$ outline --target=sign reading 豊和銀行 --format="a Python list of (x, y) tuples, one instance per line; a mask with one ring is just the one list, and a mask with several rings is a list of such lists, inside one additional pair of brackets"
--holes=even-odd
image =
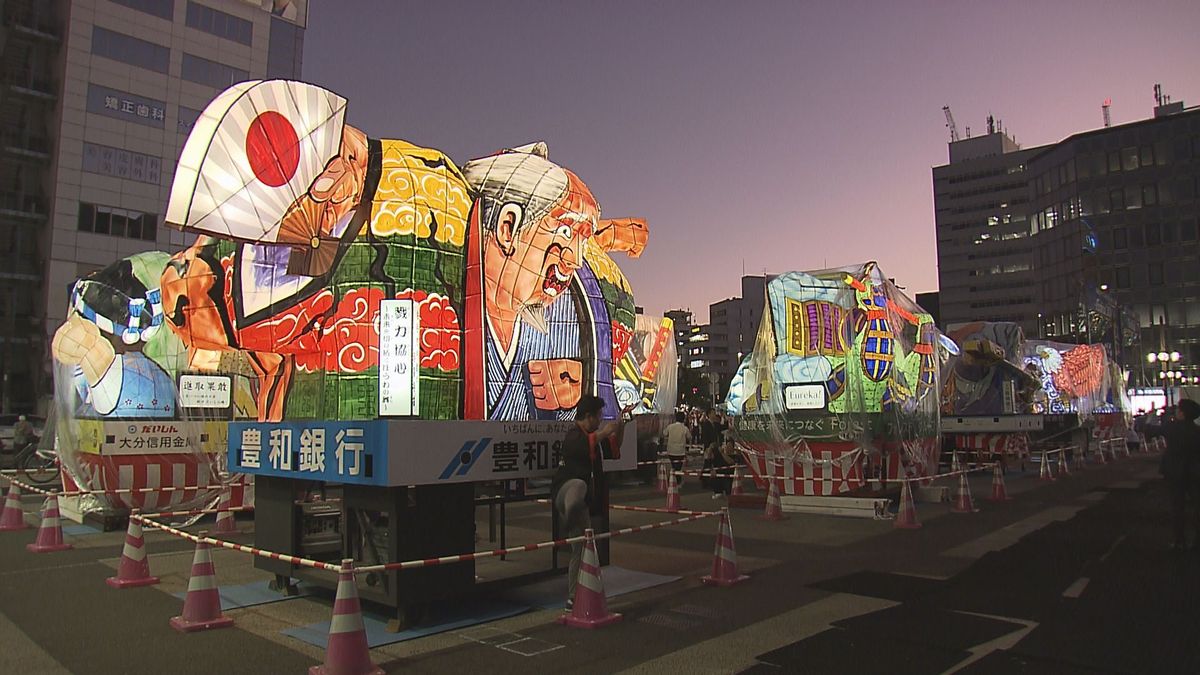
[[(291, 478), (383, 486), (420, 485), (548, 477), (556, 471), (561, 460), (563, 439), (575, 423), (570, 421), (544, 421), (512, 422), (441, 420), (392, 420), (342, 422), (324, 421), (268, 423), (240, 422), (230, 423), (228, 463), (231, 471)], [(636, 465), (636, 424), (627, 424), (618, 457), (604, 460), (605, 471), (633, 470)]]
[(230, 423), (228, 462), (231, 471), (253, 474), (331, 482), (383, 486), (388, 484), (388, 430), (386, 421), (325, 421), (269, 423), (251, 422)]

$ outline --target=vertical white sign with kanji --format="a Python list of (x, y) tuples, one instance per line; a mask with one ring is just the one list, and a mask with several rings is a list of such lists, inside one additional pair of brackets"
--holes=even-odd
[(419, 343), (420, 321), (416, 304), (411, 299), (385, 299), (380, 302), (379, 327), (379, 413), (381, 417), (392, 416), (415, 416), (419, 410)]

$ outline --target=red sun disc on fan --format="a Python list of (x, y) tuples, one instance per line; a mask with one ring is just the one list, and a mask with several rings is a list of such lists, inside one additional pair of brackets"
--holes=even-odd
[(271, 187), (279, 187), (289, 182), (295, 174), (299, 160), (298, 136), (290, 122), (280, 112), (268, 111), (260, 114), (252, 121), (247, 132), (245, 146), (248, 162), (258, 180)]

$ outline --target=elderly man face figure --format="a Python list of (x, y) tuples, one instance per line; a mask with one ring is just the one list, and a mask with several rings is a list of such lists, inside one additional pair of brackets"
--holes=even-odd
[[(593, 314), (577, 277), (585, 266), (583, 245), (597, 231), (600, 210), (595, 198), (575, 174), (546, 160), (544, 144), (535, 145), (475, 161), (464, 166), (464, 175), (480, 196), (485, 311), (489, 418), (517, 418), (536, 415), (536, 410), (566, 412), (576, 404), (585, 387), (581, 343), (595, 343), (594, 328), (581, 314)], [(521, 402), (522, 397), (530, 395), (533, 401)]]

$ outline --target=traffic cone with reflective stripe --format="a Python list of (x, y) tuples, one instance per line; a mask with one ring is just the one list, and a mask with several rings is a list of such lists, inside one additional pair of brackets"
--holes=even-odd
[(893, 524), (894, 528), (905, 529), (917, 529), (922, 526), (917, 518), (914, 501), (911, 490), (910, 481), (905, 480), (902, 488), (897, 516)]
[(116, 576), (107, 578), (105, 583), (114, 588), (122, 588), (146, 586), (159, 583), (159, 578), (150, 575), (149, 563), (145, 547), (143, 528), (140, 521), (132, 516), (129, 520), (126, 537)]
[(621, 620), (622, 614), (608, 613), (598, 557), (595, 548), (593, 529), (585, 529), (585, 543), (582, 555), (571, 613), (565, 613), (557, 618), (558, 623), (579, 628), (595, 628), (604, 626)]
[(62, 530), (59, 518), (59, 510), (57, 493), (52, 493), (45, 501), (43, 508), (41, 523), (34, 543), (27, 544), (26, 549), (35, 553), (55, 552), (71, 549), (72, 545), (64, 543)]
[(768, 521), (780, 521), (788, 519), (783, 513), (778, 481), (779, 479), (773, 476), (767, 476), (769, 487), (764, 513), (756, 518), (759, 520)]
[(995, 502), (1009, 501), (1010, 497), (1007, 494), (1002, 465), (997, 462), (994, 466), (992, 486), (992, 493), (989, 500)]
[(310, 667), (308, 675), (381, 675), (385, 672), (372, 663), (353, 570), (353, 559), (344, 559), (342, 563), (330, 626), (325, 661), (322, 665)]
[(13, 531), (27, 529), (30, 527), (24, 522), (24, 512), (21, 505), (19, 485), (13, 482), (10, 486), (0, 518), (0, 531)]
[(1060, 476), (1065, 478), (1071, 476), (1070, 462), (1067, 459), (1067, 452), (1068, 448), (1064, 447), (1059, 449), (1058, 463), (1058, 471)]
[(1039, 474), (1039, 480), (1047, 482), (1054, 482), (1056, 479), (1050, 468), (1048, 460), (1048, 451), (1042, 450)]
[(744, 494), (743, 483), (743, 476), (740, 465), (735, 470), (732, 481), (730, 496), (741, 496)]
[(951, 510), (954, 513), (974, 513), (978, 511), (974, 504), (969, 486), (966, 471), (959, 474), (959, 482), (954, 501)]
[(666, 510), (673, 513), (679, 511), (680, 507), (680, 495), (674, 471), (670, 471), (669, 475), (666, 506)]
[(669, 476), (672, 466), (668, 459), (663, 458), (658, 461), (657, 466), (656, 491), (662, 494), (667, 493), (668, 489)]
[(222, 534), (234, 533), (237, 532), (236, 522), (233, 512), (229, 510), (231, 505), (231, 491), (227, 486), (222, 489), (221, 496), (217, 506), (217, 511), (214, 532)]
[(746, 580), (750, 577), (738, 573), (735, 547), (732, 533), (728, 507), (722, 508), (714, 554), (713, 567), (710, 575), (701, 578), (703, 584), (728, 587)]
[(208, 532), (202, 531), (195, 550), (189, 581), (182, 614), (170, 619), (170, 626), (181, 632), (189, 632), (233, 626), (233, 619), (222, 614), (218, 588), (208, 543), (205, 540)]

